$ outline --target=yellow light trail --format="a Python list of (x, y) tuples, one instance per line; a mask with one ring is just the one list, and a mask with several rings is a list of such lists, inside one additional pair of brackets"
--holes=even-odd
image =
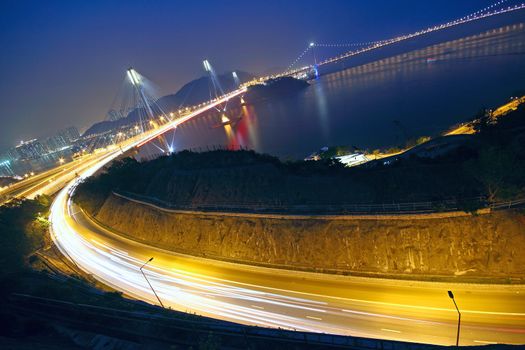
[[(166, 251), (123, 238), (91, 221), (72, 201), (70, 197), (79, 181), (92, 175), (121, 154), (121, 150), (113, 150), (99, 158), (58, 194), (52, 205), (50, 216), (52, 237), (59, 249), (82, 269), (104, 283), (130, 296), (156, 304), (157, 300), (138, 268), (151, 257), (155, 259), (143, 269), (163, 304), (175, 309), (245, 324), (329, 333), (447, 345), (455, 344), (456, 312), (447, 295), (446, 290), (453, 290), (462, 312), (461, 346), (492, 343), (525, 344), (525, 285), (483, 285), (403, 281), (321, 274), (264, 268), (193, 257)], [(141, 145), (215, 106), (210, 104), (134, 140), (123, 147), (122, 152)], [(240, 94), (244, 91), (240, 90), (217, 101), (215, 105)]]

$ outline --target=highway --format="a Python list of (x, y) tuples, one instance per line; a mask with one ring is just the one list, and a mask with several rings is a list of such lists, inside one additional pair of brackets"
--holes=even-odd
[(22, 180), (7, 187), (0, 191), (0, 205), (14, 198), (33, 198), (38, 194), (47, 192), (43, 190), (52, 186), (62, 187), (74, 177), (76, 172), (82, 171), (97, 162), (98, 157), (94, 155), (88, 155), (81, 158), (73, 160), (73, 161), (53, 168)]
[(124, 152), (145, 142), (211, 108), (210, 105), (166, 125), (126, 145), (123, 149), (109, 152), (85, 169), (80, 176), (59, 192), (52, 205), (50, 214), (52, 238), (59, 249), (83, 270), (102, 282), (132, 297), (159, 304), (139, 269), (151, 257), (155, 258), (143, 269), (164, 305), (175, 309), (245, 324), (348, 335), (447, 345), (455, 345), (457, 313), (446, 291), (453, 290), (462, 313), (461, 345), (479, 345), (495, 343), (525, 344), (525, 285), (482, 285), (405, 281), (330, 275), (272, 269), (198, 258), (165, 251), (122, 238), (90, 221), (71, 201), (70, 196), (79, 180), (90, 176)]
[[(187, 114), (101, 153), (88, 156), (25, 180), (3, 191), (0, 196), (32, 198), (39, 194), (52, 194), (61, 188), (54, 200), (50, 209), (51, 235), (57, 247), (81, 269), (100, 281), (129, 296), (159, 305), (157, 298), (139, 269), (150, 257), (154, 258), (143, 270), (164, 305), (179, 310), (245, 324), (327, 333), (445, 345), (454, 345), (456, 340), (457, 313), (446, 291), (453, 290), (462, 315), (460, 345), (482, 345), (495, 343), (525, 344), (525, 285), (485, 285), (407, 281), (334, 275), (272, 269), (194, 257), (163, 250), (126, 239), (91, 221), (71, 200), (71, 195), (79, 181), (94, 174), (103, 167), (129, 150), (140, 147), (170, 130), (227, 100), (245, 92), (247, 88), (242, 88)], [(325, 65), (401, 41), (489, 16), (524, 9), (525, 3), (497, 11), (470, 15), (457, 20), (410, 34), (375, 43), (370, 46), (319, 62), (317, 65)], [(273, 77), (297, 74), (312, 67), (302, 67)]]
[(22, 180), (0, 190), (0, 206), (14, 198), (28, 198), (32, 199), (38, 195), (43, 194), (54, 194), (77, 176), (86, 170), (100, 163), (107, 164), (123, 153), (135, 147), (140, 147), (170, 130), (187, 121), (229, 100), (246, 92), (246, 88), (240, 88), (229, 93), (220, 98), (190, 112), (177, 119), (170, 121), (156, 128), (149, 130), (144, 133), (131, 138), (93, 154), (86, 155), (73, 161), (53, 168)]
[(143, 269), (164, 305), (175, 309), (246, 324), (329, 333), (447, 345), (455, 344), (457, 315), (452, 302), (447, 295), (447, 290), (453, 290), (462, 314), (461, 345), (478, 345), (496, 343), (525, 344), (525, 286), (454, 284), (406, 281), (341, 276), (280, 270), (229, 263), (177, 254), (141, 244), (121, 237), (99, 226), (86, 217), (82, 211), (71, 202), (68, 192), (75, 186), (71, 184), (59, 194), (51, 209), (52, 230), (53, 238), (58, 247), (82, 269), (104, 283), (133, 297), (153, 303), (159, 304), (138, 268), (151, 257), (155, 258)]
[(138, 268), (151, 257), (155, 259), (143, 269), (164, 304), (175, 309), (245, 324), (367, 337), (447, 345), (455, 344), (457, 315), (446, 290), (453, 290), (462, 313), (461, 345), (479, 345), (495, 343), (525, 344), (525, 286), (454, 284), (406, 281), (330, 275), (272, 269), (197, 258), (165, 251), (122, 238), (91, 222), (71, 201), (69, 195), (74, 189), (78, 180), (90, 176), (126, 151), (138, 147), (230, 98), (241, 94), (246, 90), (240, 89), (219, 100), (100, 154), (91, 155), (51, 170), (10, 188), (11, 195), (32, 197), (42, 193), (51, 193), (64, 186), (53, 202), (50, 215), (52, 238), (60, 250), (86, 272), (106, 284), (132, 297), (158, 304), (157, 300)]

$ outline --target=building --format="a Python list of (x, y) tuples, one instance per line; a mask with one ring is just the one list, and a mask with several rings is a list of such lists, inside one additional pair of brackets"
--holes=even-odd
[(6, 151), (5, 151), (1, 154), (0, 155), (0, 161), (3, 160), (8, 160), (11, 162), (16, 161), (19, 157), (19, 155), (15, 148), (11, 148)]
[(26, 141), (21, 141), (21, 143), (15, 147), (16, 151), (18, 154), (20, 159), (35, 159), (40, 157), (46, 153), (46, 149), (41, 142), (36, 139)]
[(57, 135), (62, 137), (67, 143), (69, 145), (73, 144), (74, 142), (80, 138), (80, 134), (77, 128), (72, 126), (65, 129), (61, 130), (57, 133)]
[(63, 136), (59, 135), (57, 135), (46, 138), (43, 143), (49, 152), (52, 152), (63, 149), (69, 146), (70, 146), (70, 142), (66, 141)]

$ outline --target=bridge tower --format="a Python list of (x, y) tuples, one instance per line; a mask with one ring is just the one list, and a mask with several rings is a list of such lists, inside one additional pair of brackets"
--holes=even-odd
[(219, 95), (224, 95), (224, 92), (221, 85), (219, 80), (215, 71), (207, 59), (203, 60), (203, 65), (205, 70), (208, 74), (213, 86), (215, 95), (215, 98), (219, 97)]
[[(139, 74), (131, 67), (127, 70), (127, 73), (128, 77), (140, 98), (146, 110), (149, 119), (154, 119), (154, 115), (151, 107), (145, 95), (143, 86), (142, 81)], [(141, 126), (143, 130), (143, 126), (141, 125)]]
[(315, 78), (318, 78), (319, 76), (317, 61), (316, 57), (315, 46), (316, 46), (314, 42), (310, 42), (309, 47), (312, 51), (312, 52), (314, 63), (312, 67), (312, 68)]
[(236, 72), (234, 71), (233, 70), (232, 75), (233, 79), (236, 87), (239, 87), (240, 85), (240, 80)]
[[(203, 65), (205, 70), (208, 74), (211, 82), (210, 91), (210, 99), (216, 98), (217, 99), (221, 96), (225, 94), (220, 82), (220, 81), (215, 71), (207, 59), (203, 60)], [(216, 107), (215, 107), (218, 111), (223, 112), (225, 112), (227, 108), (227, 101), (222, 109), (222, 110)], [(212, 88), (213, 85), (213, 94), (211, 89)]]

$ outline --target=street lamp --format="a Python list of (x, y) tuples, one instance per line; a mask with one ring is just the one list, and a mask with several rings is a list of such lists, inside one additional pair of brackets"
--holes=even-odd
[(452, 300), (458, 313), (458, 323), (457, 334), (456, 345), (458, 348), (459, 344), (460, 328), (461, 317), (461, 314), (457, 305), (455, 301), (453, 292), (449, 290), (448, 293), (448, 295)]
[(153, 292), (162, 308), (165, 308), (162, 302), (152, 286), (144, 272), (143, 269), (147, 264), (153, 260), (153, 257), (152, 257), (142, 265), (139, 269), (142, 274), (147, 282), (149, 286)]

